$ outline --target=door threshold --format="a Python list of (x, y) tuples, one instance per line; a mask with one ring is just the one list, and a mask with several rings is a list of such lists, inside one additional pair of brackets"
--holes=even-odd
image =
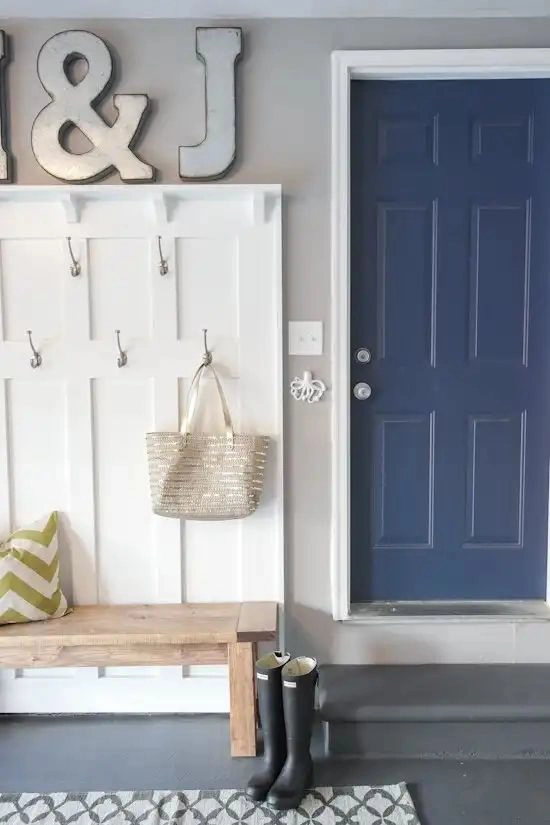
[(452, 623), (468, 621), (477, 622), (515, 622), (550, 621), (550, 604), (543, 600), (477, 601), (453, 600), (449, 601), (380, 601), (353, 603), (349, 615), (345, 621), (361, 623), (400, 622), (430, 622), (435, 620)]

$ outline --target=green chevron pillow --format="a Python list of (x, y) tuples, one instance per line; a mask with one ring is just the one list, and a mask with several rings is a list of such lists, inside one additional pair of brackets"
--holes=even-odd
[(4, 542), (0, 542), (0, 624), (27, 622), (59, 617), (68, 612), (68, 606), (59, 584), (58, 532), (58, 514), (54, 512), (43, 519), (15, 532)]

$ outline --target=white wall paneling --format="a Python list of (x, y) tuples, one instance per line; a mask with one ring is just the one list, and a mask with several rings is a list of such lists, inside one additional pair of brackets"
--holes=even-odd
[[(279, 186), (183, 186), (1, 187), (0, 200), (0, 536), (54, 508), (62, 512), (60, 541), (65, 588), (75, 604), (283, 599), (282, 393), (281, 316), (281, 195)], [(273, 439), (263, 500), (257, 513), (242, 522), (187, 523), (153, 516), (150, 509), (144, 434), (151, 429), (177, 429), (190, 379), (202, 355), (202, 327), (208, 327), (209, 342), (240, 430), (269, 434)], [(173, 667), (3, 671), (0, 684), (0, 712), (153, 712), (218, 711), (228, 710), (227, 669)], [(206, 381), (205, 397), (213, 402), (201, 411), (201, 425), (209, 429), (222, 427), (211, 380)], [(32, 370), (26, 330), (30, 328), (43, 360), (41, 368)], [(128, 366), (118, 368), (115, 329), (120, 329)], [(82, 269), (80, 277), (71, 277), (67, 235)], [(159, 273), (158, 234), (170, 269), (164, 277)]]

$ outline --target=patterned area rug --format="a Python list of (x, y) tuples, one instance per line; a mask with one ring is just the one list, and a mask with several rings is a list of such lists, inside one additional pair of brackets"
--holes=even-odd
[(298, 809), (284, 812), (251, 802), (241, 790), (123, 792), (51, 793), (0, 794), (0, 822), (15, 825), (38, 823), (45, 825), (93, 825), (128, 823), (132, 825), (235, 825), (240, 822), (249, 825), (304, 825), (309, 822), (319, 825), (420, 825), (412, 800), (404, 783), (379, 787), (359, 786), (340, 788), (323, 787), (310, 790)]

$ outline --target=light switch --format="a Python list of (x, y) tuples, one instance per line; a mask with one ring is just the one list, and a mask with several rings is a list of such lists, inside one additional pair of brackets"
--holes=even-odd
[(323, 323), (320, 321), (291, 321), (289, 324), (289, 355), (323, 355)]

